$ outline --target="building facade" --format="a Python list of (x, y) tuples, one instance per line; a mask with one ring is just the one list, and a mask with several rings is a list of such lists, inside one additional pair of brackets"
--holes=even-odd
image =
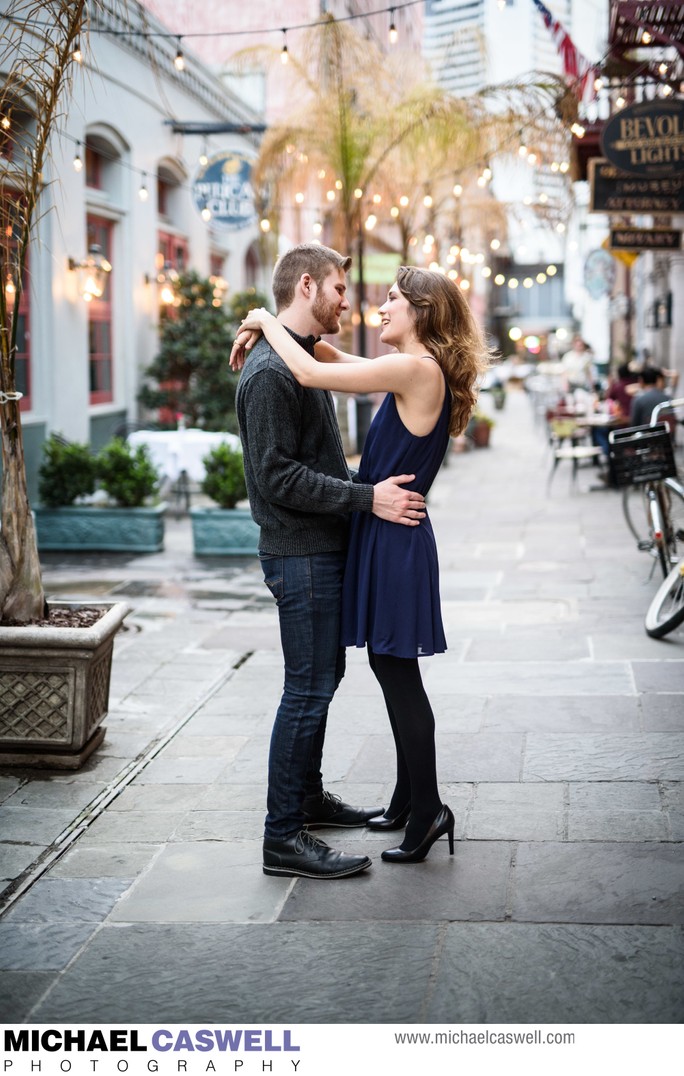
[[(185, 54), (182, 71), (175, 65), (177, 42), (164, 36), (165, 28), (138, 4), (107, 3), (91, 17), (88, 40), (82, 42), (81, 59), (73, 62), (73, 87), (51, 143), (49, 167), (31, 247), (22, 306), (17, 366), (30, 492), (34, 498), (41, 445), (50, 432), (98, 447), (124, 425), (139, 418), (137, 398), (143, 372), (157, 352), (159, 315), (165, 272), (191, 269), (206, 277), (213, 275), (227, 293), (251, 286), (263, 287), (264, 276), (259, 260), (258, 221), (246, 217), (236, 229), (208, 216), (193, 187), (202, 148), (196, 137), (178, 132), (182, 123), (212, 123), (241, 128), (223, 136), (222, 147), (240, 159), (256, 155), (259, 135), (248, 130), (263, 121), (194, 57)], [(92, 288), (92, 259), (108, 263), (101, 290)], [(16, 108), (12, 122), (30, 121), (30, 112)], [(8, 179), (2, 184), (2, 198), (13, 197)], [(11, 153), (10, 143), (4, 143), (0, 152)]]

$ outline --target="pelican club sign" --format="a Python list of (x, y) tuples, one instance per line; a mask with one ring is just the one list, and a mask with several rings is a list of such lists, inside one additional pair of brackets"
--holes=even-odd
[(665, 100), (640, 102), (616, 113), (606, 124), (601, 135), (601, 143), (604, 156), (611, 164), (622, 172), (632, 175), (654, 177), (672, 177), (681, 173), (684, 162), (684, 99)]
[(224, 230), (235, 231), (252, 225), (257, 219), (251, 176), (253, 159), (238, 151), (222, 151), (211, 157), (195, 176), (192, 186), (192, 196), (197, 212), (209, 211), (212, 224)]

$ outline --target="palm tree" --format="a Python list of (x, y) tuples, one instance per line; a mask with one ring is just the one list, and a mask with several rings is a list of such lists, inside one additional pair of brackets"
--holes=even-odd
[[(262, 206), (267, 206), (271, 227), (277, 227), (282, 208), (295, 190), (308, 191), (309, 200), (321, 199), (319, 182), (329, 189), (325, 199), (328, 243), (344, 251), (364, 251), (364, 222), (373, 207), (369, 199), (374, 193), (386, 211), (393, 205), (396, 211), (382, 222), (398, 226), (401, 258), (409, 261), (409, 244), (422, 225), (455, 211), (453, 187), (458, 178), (466, 188), (495, 152), (506, 146), (516, 153), (522, 127), (529, 142), (566, 136), (553, 106), (565, 87), (554, 75), (535, 76), (526, 81), (490, 87), (467, 99), (452, 97), (432, 82), (415, 55), (384, 52), (348, 25), (329, 15), (305, 36), (300, 61), (294, 63), (304, 105), (299, 114), (267, 130), (252, 177)], [(488, 219), (504, 219), (500, 207), (493, 206), (491, 195), (474, 189), (463, 201), (462, 221), (477, 220), (488, 199)], [(357, 315), (361, 315), (362, 296), (356, 291)], [(429, 190), (432, 203), (427, 209), (423, 199)], [(242, 56), (254, 59), (254, 50), (246, 50)]]
[(0, 132), (3, 144), (1, 149), (6, 165), (0, 187), (0, 431), (2, 446), (2, 500), (0, 546), (0, 620), (14, 620), (21, 623), (43, 617), (45, 604), (34, 528), (28, 497), (16, 365), (17, 346), (21, 324), (20, 303), (23, 290), (27, 285), (27, 255), (37, 222), (46, 204), (44, 173), (48, 162), (50, 138), (61, 115), (62, 103), (70, 81), (75, 49), (85, 30), (86, 0), (11, 0), (5, 5), (3, 38), (0, 48)]

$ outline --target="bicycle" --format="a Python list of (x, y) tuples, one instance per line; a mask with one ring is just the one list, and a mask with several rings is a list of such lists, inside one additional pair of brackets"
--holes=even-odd
[(684, 559), (682, 559), (671, 571), (656, 593), (648, 609), (645, 620), (645, 628), (648, 635), (654, 638), (661, 638), (684, 622)]
[(613, 431), (609, 434), (611, 474), (615, 485), (623, 489), (623, 511), (627, 525), (637, 541), (638, 548), (649, 553), (659, 564), (665, 579), (684, 553), (684, 485), (678, 475), (674, 455), (673, 441), (668, 423), (660, 420), (661, 413), (684, 406), (684, 397), (667, 401), (654, 407), (649, 426), (634, 427)]

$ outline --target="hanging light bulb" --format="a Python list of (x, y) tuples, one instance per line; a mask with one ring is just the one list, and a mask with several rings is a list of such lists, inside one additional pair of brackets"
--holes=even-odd
[(1, 122), (0, 120), (0, 125), (3, 130), (9, 130), (11, 123), (10, 119), (8, 115), (3, 115)]
[(455, 197), (460, 197), (463, 192), (463, 188), (460, 183), (456, 183), (453, 188), (453, 193)]
[(394, 22), (394, 8), (390, 8), (390, 15), (389, 40), (391, 44), (395, 44), (398, 39), (398, 32), (396, 26)]
[(80, 141), (76, 143), (77, 145), (76, 153), (74, 157), (73, 164), (74, 170), (78, 173), (82, 172), (83, 166), (83, 162), (80, 151), (81, 144)]
[(206, 144), (203, 148), (201, 153), (199, 157), (199, 162), (202, 167), (205, 167), (208, 163), (208, 156), (206, 150)]
[(363, 191), (361, 188), (357, 187), (354, 191), (354, 196), (357, 200), (362, 198), (363, 196)]
[(138, 196), (141, 202), (146, 202), (149, 196), (149, 192), (146, 185), (146, 174), (143, 172), (141, 185), (138, 192)]
[(585, 134), (585, 129), (582, 125), (575, 121), (571, 126), (570, 130), (575, 136), (579, 138), (583, 138)]
[(594, 81), (594, 88), (596, 92), (600, 91), (603, 87), (603, 80), (599, 75)]
[(260, 222), (260, 228), (263, 233), (269, 233), (271, 226), (270, 221), (266, 218), (262, 218)]
[(200, 214), (202, 218), (205, 222), (209, 222), (212, 218), (212, 212), (206, 204), (202, 209)]
[(313, 225), (313, 232), (315, 235), (319, 235), (322, 233), (323, 227), (322, 223), (319, 221), (315, 221)]
[(667, 74), (668, 70), (668, 64), (665, 62), (661, 62), (658, 69), (660, 75), (663, 76)]
[(433, 205), (433, 199), (431, 195), (427, 194), (423, 197), (423, 203), (426, 208), (431, 208)]
[(648, 30), (644, 30), (642, 34), (642, 39), (641, 37), (642, 44), (646, 45), (651, 43), (653, 39), (651, 34)]
[(287, 42), (287, 31), (283, 28), (282, 32), (283, 34), (283, 43), (280, 56), (281, 62), (285, 66), (289, 61), (289, 56)]
[(616, 108), (620, 109), (624, 107), (626, 103), (626, 99), (621, 95), (615, 101)]
[(298, 191), (295, 195), (295, 202), (299, 205), (303, 204), (305, 198), (304, 193)]
[(185, 70), (185, 62), (181, 46), (181, 38), (179, 35), (178, 40), (178, 45), (176, 55), (174, 61), (174, 65), (177, 71), (181, 72)]
[(402, 195), (399, 200), (400, 206), (406, 208), (409, 204), (409, 200), (408, 196)]
[(80, 45), (80, 41), (77, 37), (74, 44), (74, 49), (72, 55), (73, 60), (81, 65), (83, 59), (81, 50)]

